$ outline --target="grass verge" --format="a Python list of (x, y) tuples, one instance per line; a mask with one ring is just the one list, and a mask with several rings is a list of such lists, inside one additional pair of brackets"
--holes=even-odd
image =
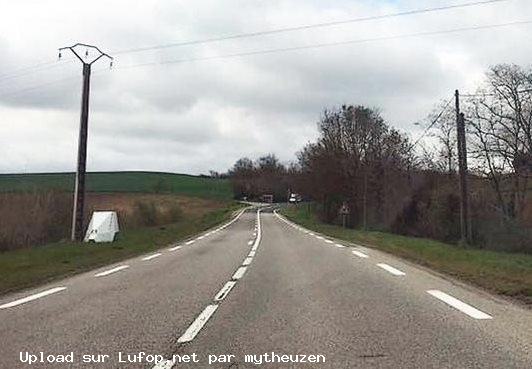
[(225, 207), (212, 210), (200, 216), (187, 218), (169, 225), (134, 229), (121, 232), (118, 240), (113, 243), (99, 244), (78, 244), (70, 242), (51, 243), (43, 246), (22, 249), (0, 253), (0, 294), (17, 290), (58, 278), (88, 270), (152, 251), (212, 227), (221, 222), (230, 218), (231, 214), (243, 205), (232, 202)]
[(306, 204), (281, 208), (281, 213), (291, 220), (309, 229), (340, 239), (379, 249), (452, 276), (501, 295), (513, 297), (532, 306), (532, 255), (499, 252), (465, 248), (429, 239), (417, 238), (376, 231), (364, 231), (352, 229), (345, 229), (341, 227), (322, 223), (309, 211)]

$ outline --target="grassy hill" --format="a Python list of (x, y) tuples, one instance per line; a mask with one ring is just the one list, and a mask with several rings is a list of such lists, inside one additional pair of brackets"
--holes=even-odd
[[(232, 189), (228, 180), (180, 174), (153, 172), (92, 172), (87, 174), (86, 186), (88, 192), (129, 192), (158, 193), (177, 193), (190, 196), (228, 199), (232, 197)], [(21, 191), (31, 191), (37, 189), (57, 189), (67, 191), (73, 191), (75, 173), (41, 173), (39, 174), (0, 174), (0, 192)]]

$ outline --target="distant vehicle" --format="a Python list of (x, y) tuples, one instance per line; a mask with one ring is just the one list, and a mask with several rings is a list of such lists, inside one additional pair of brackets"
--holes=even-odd
[(292, 203), (297, 203), (301, 201), (301, 196), (299, 194), (293, 193), (292, 193), (289, 198), (289, 202)]

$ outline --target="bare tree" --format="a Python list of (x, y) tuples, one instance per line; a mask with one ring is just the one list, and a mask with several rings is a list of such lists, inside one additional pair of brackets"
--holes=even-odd
[(476, 170), (489, 178), (496, 195), (497, 207), (506, 219), (520, 219), (526, 202), (528, 180), (532, 166), (532, 69), (527, 70), (515, 65), (498, 65), (491, 68), (487, 75), (486, 85), (477, 92), (477, 96), (471, 99), (469, 113), (472, 118), (469, 122), (469, 131), (474, 136), (472, 152), (476, 165)]

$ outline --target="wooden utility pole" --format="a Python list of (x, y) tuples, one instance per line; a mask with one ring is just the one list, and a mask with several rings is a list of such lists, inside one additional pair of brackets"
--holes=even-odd
[[(83, 218), (85, 198), (85, 181), (87, 150), (88, 128), (89, 105), (90, 85), (91, 65), (103, 57), (108, 57), (111, 61), (111, 67), (113, 58), (101, 51), (98, 47), (79, 43), (69, 47), (64, 47), (59, 49), (59, 58), (61, 58), (61, 51), (68, 49), (82, 62), (83, 68), (83, 80), (81, 104), (80, 125), (78, 147), (77, 167), (75, 181), (72, 219), (71, 238), (72, 241), (81, 241), (83, 238)], [(75, 48), (86, 47), (85, 58), (89, 57), (89, 49), (95, 50), (97, 55), (87, 62), (77, 52)]]
[(464, 115), (460, 110), (460, 97), (459, 92), (457, 89), (455, 92), (456, 120), (457, 124), (457, 149), (458, 153), (459, 175), (460, 201), (460, 214), (461, 236), (461, 241), (468, 244), (472, 243), (472, 234), (470, 218), (467, 175), (467, 154), (465, 130), (465, 119)]

